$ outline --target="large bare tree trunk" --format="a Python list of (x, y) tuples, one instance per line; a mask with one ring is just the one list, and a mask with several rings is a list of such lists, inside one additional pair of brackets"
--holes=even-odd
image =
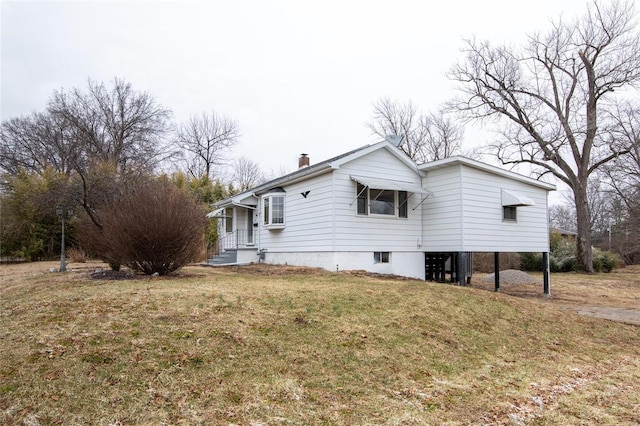
[(587, 192), (587, 184), (586, 183), (577, 185), (574, 189), (574, 197), (576, 205), (577, 228), (576, 247), (576, 258), (580, 268), (586, 272), (590, 273), (594, 273), (593, 262), (593, 257), (591, 247), (591, 220)]

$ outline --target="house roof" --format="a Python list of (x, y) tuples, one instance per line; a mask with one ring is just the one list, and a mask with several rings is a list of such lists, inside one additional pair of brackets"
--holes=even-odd
[(251, 208), (255, 208), (257, 201), (256, 197), (278, 187), (293, 183), (335, 170), (344, 164), (380, 149), (385, 149), (394, 155), (409, 168), (420, 174), (427, 171), (460, 164), (519, 181), (548, 190), (556, 190), (555, 185), (543, 182), (509, 171), (461, 156), (452, 157), (418, 165), (396, 146), (387, 140), (384, 140), (375, 144), (367, 145), (315, 164), (301, 168), (293, 172), (261, 184), (239, 194), (213, 204), (215, 208), (234, 206), (239, 206)]
[(572, 231), (559, 228), (551, 227), (550, 230), (550, 232), (555, 233), (557, 233), (563, 236), (576, 236), (578, 235), (577, 232)]
[(286, 175), (280, 177), (261, 184), (246, 191), (224, 200), (214, 203), (214, 207), (220, 207), (240, 204), (245, 205), (247, 199), (270, 191), (271, 189), (329, 172), (329, 171), (337, 169), (342, 165), (370, 153), (380, 149), (386, 149), (419, 174), (416, 164), (405, 154), (398, 148), (388, 141), (384, 140), (375, 144), (367, 145), (342, 154), (324, 161), (308, 166), (304, 167)]
[(542, 188), (551, 191), (556, 189), (555, 185), (537, 180), (526, 176), (484, 163), (461, 156), (456, 156), (421, 164), (417, 166), (419, 170), (425, 172), (455, 165), (463, 165), (484, 171), (496, 175), (504, 177)]

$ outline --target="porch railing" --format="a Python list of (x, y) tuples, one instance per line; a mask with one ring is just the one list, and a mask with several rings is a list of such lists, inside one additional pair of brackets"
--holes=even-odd
[(245, 230), (236, 230), (231, 233), (227, 234), (219, 239), (218, 243), (220, 252), (222, 252), (226, 250), (235, 249), (248, 246), (253, 244), (253, 238), (248, 238), (250, 237), (249, 233)]
[(251, 246), (255, 243), (246, 230), (236, 230), (231, 233), (228, 233), (223, 236), (218, 237), (217, 241), (206, 247), (207, 254), (207, 258), (212, 258), (221, 254), (225, 251)]

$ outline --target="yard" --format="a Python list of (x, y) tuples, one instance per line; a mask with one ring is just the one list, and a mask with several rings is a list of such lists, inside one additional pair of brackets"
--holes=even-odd
[(188, 267), (174, 277), (137, 277), (118, 280), (93, 279), (89, 275), (103, 264), (71, 264), (66, 274), (48, 272), (56, 262), (1, 266), (0, 274), (0, 423), (34, 425), (232, 424), (243, 425), (340, 424), (640, 424), (640, 326), (585, 316), (591, 308), (640, 308), (640, 268), (602, 275), (552, 274), (552, 298), (543, 298), (541, 286), (503, 286), (499, 294), (475, 276), (472, 287), (459, 287), (357, 273), (331, 273), (308, 268), (253, 266), (241, 268)]

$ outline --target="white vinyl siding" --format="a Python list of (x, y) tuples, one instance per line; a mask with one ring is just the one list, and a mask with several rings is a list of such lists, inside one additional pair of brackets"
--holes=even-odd
[[(332, 250), (332, 222), (333, 216), (332, 207), (332, 176), (330, 172), (292, 185), (288, 185), (284, 188), (286, 192), (277, 195), (284, 195), (285, 210), (284, 228), (275, 230), (266, 230), (263, 217), (260, 222), (260, 246), (268, 252), (277, 251), (307, 252), (322, 250)], [(302, 193), (309, 191), (305, 198)]]
[(351, 179), (351, 175), (375, 177), (377, 179), (387, 179), (399, 181), (410, 182), (417, 186), (421, 184), (420, 177), (416, 171), (412, 170), (392, 154), (382, 149), (343, 165), (335, 173), (335, 251), (387, 251), (391, 252), (400, 251), (416, 251), (418, 240), (421, 235), (420, 208), (414, 210), (420, 201), (422, 196), (414, 193), (408, 200), (407, 218), (400, 218), (395, 215), (358, 215), (357, 202), (357, 183)]
[[(547, 190), (463, 165), (456, 165), (450, 167), (429, 171), (424, 181), (434, 192), (434, 198), (426, 201), (423, 220), (424, 232), (424, 247), (426, 251), (540, 252), (548, 251)], [(503, 208), (501, 200), (501, 189), (511, 190), (529, 198), (535, 202), (535, 206), (517, 206), (517, 220), (503, 220)]]
[(423, 251), (461, 251), (462, 241), (462, 216), (461, 212), (462, 202), (460, 189), (462, 170), (461, 166), (454, 165), (445, 168), (429, 171), (423, 181), (423, 186), (434, 193), (422, 204), (423, 224)]

